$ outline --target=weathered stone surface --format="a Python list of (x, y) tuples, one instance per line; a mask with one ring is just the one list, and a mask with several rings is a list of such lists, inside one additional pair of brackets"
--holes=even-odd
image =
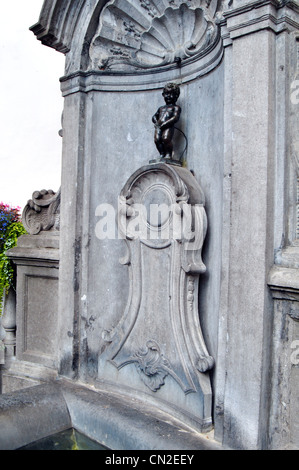
[(213, 433), (201, 434), (189, 427), (183, 422), (164, 412), (159, 408), (154, 408), (150, 405), (147, 405), (137, 397), (124, 397), (120, 391), (104, 386), (95, 392), (82, 387), (69, 386), (63, 388), (64, 397), (67, 403), (73, 426), (81, 432), (93, 439), (97, 440), (109, 448), (117, 450), (187, 450), (222, 450), (221, 446), (214, 440)]
[(9, 394), (0, 395), (0, 420), (2, 432), (0, 438), (0, 450), (15, 450), (27, 444), (60, 431), (71, 427), (71, 421), (66, 404), (60, 389), (54, 385), (48, 385), (44, 386), (39, 386), (16, 392)]
[(268, 282), (274, 301), (273, 329), (272, 370), (271, 404), (270, 415), (270, 435), (269, 444), (271, 449), (298, 449), (299, 435), (298, 411), (299, 395), (298, 381), (299, 363), (299, 285), (298, 262), (299, 251), (297, 244), (281, 251), (276, 258), (276, 263), (269, 273)]
[(40, 439), (67, 429), (74, 428), (80, 432), (113, 450), (222, 450), (215, 441), (212, 433), (204, 436), (160, 410), (145, 406), (140, 400), (132, 398), (128, 400), (123, 398), (121, 394), (104, 388), (98, 391), (94, 391), (78, 385), (60, 381), (56, 383), (33, 387), (13, 393), (0, 395), (0, 423), (1, 427), (0, 444), (0, 450), (15, 450)]
[[(148, 398), (164, 392), (170, 381), (164, 374), (171, 356), (161, 340), (163, 332), (167, 338), (169, 328), (157, 330), (158, 312), (154, 314), (157, 339), (140, 337), (142, 344), (134, 349), (136, 361), (118, 369), (112, 363), (108, 373), (100, 359), (106, 345), (101, 333), (120, 324), (126, 305), (131, 283), (118, 259), (124, 256), (122, 239), (97, 238), (96, 231), (103, 214), (99, 209), (102, 204), (117, 209), (119, 191), (133, 173), (156, 157), (153, 139), (151, 117), (160, 104), (160, 91), (167, 82), (177, 80), (181, 85), (179, 104), (183, 110), (179, 127), (188, 140), (187, 165), (204, 192), (208, 226), (201, 257), (207, 271), (201, 275), (197, 296), (191, 282), (187, 288), (189, 302), (196, 297), (202, 332), (208, 352), (216, 361), (211, 377), (214, 400), (213, 418), (216, 439), (224, 446), (243, 449), (298, 447), (297, 392), (298, 366), (291, 363), (290, 356), (297, 361), (296, 348), (292, 348), (298, 337), (298, 167), (298, 48), (299, 10), (297, 2), (235, 0), (231, 2), (159, 1), (137, 2), (57, 0), (45, 2), (39, 22), (32, 29), (42, 42), (66, 54), (66, 69), (60, 85), (65, 99), (64, 114), (60, 235), (59, 300), (57, 320), (58, 365), (60, 375), (99, 387), (99, 378), (108, 378), (113, 384), (125, 384), (132, 370), (132, 384), (139, 399), (144, 386), (143, 403), (145, 407), (155, 406)], [(199, 43), (194, 41), (196, 54), (192, 59), (184, 41), (174, 41), (174, 49), (148, 67), (153, 55), (141, 55), (139, 45), (145, 46), (145, 39), (152, 45), (163, 20), (170, 38), (177, 27), (170, 24), (179, 12), (186, 21), (189, 38), (191, 17), (197, 10), (196, 25), (202, 25), (205, 33)], [(51, 248), (42, 260), (45, 244), (37, 250), (24, 245), (19, 260), (21, 264), (26, 250), (31, 268), (41, 262), (49, 268), (57, 263)], [(157, 359), (161, 371), (151, 379), (135, 366), (150, 358)], [(149, 269), (146, 273), (157, 290), (164, 280)], [(161, 251), (162, 272), (169, 264), (170, 248)], [(117, 37), (112, 26), (115, 20), (124, 34)], [(205, 50), (209, 29), (211, 25), (212, 41)], [(127, 400), (133, 396), (123, 386), (121, 390)], [(122, 351), (132, 345), (128, 334)], [(157, 298), (155, 307), (160, 299), (165, 313), (166, 299)], [(152, 248), (142, 248), (147, 259)], [(136, 57), (138, 64), (134, 70), (133, 61)], [(179, 386), (174, 382), (176, 396)], [(167, 42), (163, 38), (161, 51)]]

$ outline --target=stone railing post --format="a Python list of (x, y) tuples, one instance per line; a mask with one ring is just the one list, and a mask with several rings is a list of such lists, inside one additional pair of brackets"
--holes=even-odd
[(10, 289), (8, 293), (4, 295), (4, 300), (3, 305), (4, 305), (2, 321), (2, 326), (6, 333), (5, 337), (3, 341), (5, 348), (5, 359), (6, 361), (15, 356), (16, 350), (16, 294), (14, 289)]
[[(4, 328), (2, 326), (2, 317), (0, 317), (0, 367), (5, 364), (5, 353), (4, 355), (5, 348), (4, 344), (5, 332)], [(1, 383), (1, 377), (0, 379), (0, 385)], [(0, 389), (0, 394), (1, 392), (1, 387)]]

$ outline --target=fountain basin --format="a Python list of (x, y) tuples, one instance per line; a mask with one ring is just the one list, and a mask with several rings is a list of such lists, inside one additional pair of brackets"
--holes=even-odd
[(55, 382), (36, 386), (17, 391), (12, 393), (0, 395), (0, 450), (16, 450), (34, 443), (42, 439), (73, 429), (104, 447), (113, 450), (219, 450), (223, 449), (214, 439), (211, 433), (201, 434), (164, 412), (133, 398), (123, 396), (116, 392), (108, 389), (95, 390), (79, 384), (62, 379)]

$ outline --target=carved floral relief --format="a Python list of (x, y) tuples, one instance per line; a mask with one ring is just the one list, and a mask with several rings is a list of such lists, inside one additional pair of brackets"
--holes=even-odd
[(135, 362), (137, 371), (145, 385), (150, 388), (154, 392), (158, 390), (164, 385), (166, 376), (168, 375), (168, 371), (170, 367), (169, 362), (164, 356), (161, 352), (158, 344), (153, 340), (149, 340), (146, 344), (146, 348), (142, 348), (135, 352), (134, 357)]

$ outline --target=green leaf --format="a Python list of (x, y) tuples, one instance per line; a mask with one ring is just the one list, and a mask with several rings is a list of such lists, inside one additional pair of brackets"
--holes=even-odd
[(3, 307), (2, 304), (4, 292), (8, 293), (9, 289), (14, 287), (15, 270), (13, 265), (9, 259), (6, 255), (7, 251), (15, 247), (17, 244), (18, 237), (22, 235), (27, 233), (22, 223), (17, 221), (18, 222), (12, 222), (8, 227), (5, 233), (4, 241), (3, 241), (0, 252), (0, 316), (2, 315), (2, 311)]

